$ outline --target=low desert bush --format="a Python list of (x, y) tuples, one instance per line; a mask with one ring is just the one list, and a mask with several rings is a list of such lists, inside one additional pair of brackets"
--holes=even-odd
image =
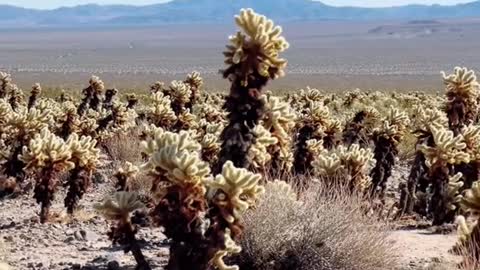
[[(362, 208), (362, 199), (341, 188), (333, 188), (318, 184), (313, 185), (301, 192), (291, 189), (282, 182), (277, 181), (266, 185), (266, 193), (254, 211), (250, 211), (245, 217), (245, 230), (241, 240), (242, 252), (235, 260), (242, 270), (258, 269), (273, 270), (293, 269), (312, 270), (381, 270), (394, 269), (395, 265), (394, 249), (388, 240), (387, 226), (379, 221), (367, 216)], [(301, 194), (298, 199), (296, 194)]]
[(121, 162), (128, 161), (134, 164), (138, 164), (142, 163), (142, 159), (140, 143), (141, 141), (138, 135), (133, 131), (123, 133), (119, 133), (103, 142), (102, 141), (101, 147), (102, 149), (108, 157), (108, 159), (113, 161), (115, 163)]

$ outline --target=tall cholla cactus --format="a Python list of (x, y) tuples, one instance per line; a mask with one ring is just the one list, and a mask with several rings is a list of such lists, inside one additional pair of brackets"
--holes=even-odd
[(72, 153), (65, 141), (51, 133), (46, 127), (31, 140), (28, 146), (24, 146), (20, 158), (26, 165), (24, 170), (35, 173), (35, 177), (36, 183), (34, 191), (34, 197), (41, 206), (40, 221), (44, 224), (48, 219), (50, 206), (54, 198), (54, 194), (58, 185), (58, 179), (59, 173), (73, 169), (76, 165), (71, 161)]
[(75, 167), (71, 172), (64, 186), (68, 187), (67, 195), (64, 201), (68, 213), (72, 215), (79, 201), (87, 190), (91, 183), (92, 174), (101, 163), (100, 149), (96, 149), (97, 141), (88, 136), (84, 136), (80, 137), (76, 134), (72, 134), (68, 139), (66, 143), (68, 146), (71, 153), (71, 162), (75, 163)]
[(428, 168), (425, 162), (425, 157), (422, 151), (417, 147), (424, 144), (431, 147), (436, 146), (432, 132), (432, 128), (443, 129), (448, 129), (448, 119), (445, 113), (435, 108), (431, 109), (426, 109), (419, 107), (415, 113), (416, 117), (414, 122), (412, 124), (414, 129), (412, 133), (417, 137), (415, 157), (411, 168), (407, 183), (402, 185), (400, 203), (400, 214), (413, 214), (414, 207), (416, 203), (416, 195), (417, 191), (425, 193), (430, 183), (428, 175)]
[(103, 81), (96, 76), (92, 76), (89, 82), (89, 86), (83, 90), (84, 97), (81, 103), (78, 107), (78, 114), (82, 116), (86, 113), (89, 108), (96, 111), (100, 109), (102, 98), (103, 91), (105, 87)]
[(242, 231), (241, 216), (246, 210), (254, 206), (259, 195), (264, 191), (258, 184), (261, 175), (254, 174), (244, 169), (237, 169), (231, 161), (226, 162), (222, 168), (222, 172), (213, 179), (208, 164), (200, 159), (200, 144), (191, 139), (187, 132), (173, 133), (156, 129), (154, 138), (143, 143), (144, 151), (150, 157), (147, 163), (143, 166), (153, 178), (153, 190), (158, 202), (150, 214), (155, 223), (165, 228), (165, 234), (172, 242), (167, 270), (205, 270), (215, 266), (221, 269), (239, 269), (234, 266), (226, 266), (222, 258), (232, 253), (239, 252), (239, 248), (235, 243)]
[(29, 98), (28, 105), (28, 109), (29, 109), (33, 108), (36, 104), (38, 97), (40, 94), (42, 90), (42, 89), (39, 83), (35, 83), (32, 88), (30, 97)]
[(455, 134), (459, 134), (461, 128), (466, 125), (470, 124), (477, 120), (479, 107), (478, 100), (480, 92), (480, 85), (477, 81), (477, 79), (473, 70), (468, 70), (467, 68), (455, 67), (453, 74), (447, 76), (444, 71), (442, 73), (443, 79), (446, 86), (446, 95), (447, 99), (446, 108), (446, 112), (448, 116), (450, 129), (454, 131)]
[(8, 90), (9, 87), (12, 81), (11, 76), (10, 74), (2, 72), (0, 72), (0, 98), (4, 98), (7, 96)]
[(135, 193), (125, 192), (117, 192), (112, 196), (107, 198), (101, 203), (93, 205), (95, 206), (93, 207), (108, 219), (115, 222), (112, 226), (108, 236), (115, 243), (123, 244), (125, 253), (127, 253), (131, 251), (137, 263), (136, 270), (149, 270), (151, 269), (141, 250), (140, 245), (135, 235), (138, 231), (138, 228), (132, 224), (132, 218), (131, 216), (134, 211), (144, 208), (144, 206), (140, 201)]
[(407, 114), (398, 110), (398, 109), (391, 107), (389, 114), (383, 121), (383, 123), (381, 127), (374, 130), (373, 135), (373, 140), (375, 145), (374, 156), (377, 163), (369, 175), (372, 177), (372, 195), (378, 192), (383, 201), (385, 193), (388, 179), (391, 175), (392, 171), (398, 151), (397, 147), (402, 138), (407, 130), (409, 123), (409, 119)]
[(249, 167), (248, 152), (251, 146), (255, 141), (255, 137), (251, 130), (257, 125), (263, 114), (265, 105), (261, 99), (262, 90), (269, 80), (283, 76), (287, 61), (279, 58), (279, 54), (287, 49), (289, 45), (281, 35), (282, 29), (264, 16), (260, 15), (249, 9), (242, 9), (239, 15), (235, 18), (237, 26), (242, 30), (235, 35), (230, 37), (230, 44), (224, 54), (226, 58), (225, 62), (228, 66), (223, 72), (223, 76), (231, 81), (230, 93), (226, 100), (224, 107), (229, 113), (228, 117), (229, 123), (224, 130), (221, 136), (223, 143), (219, 161), (214, 171), (219, 172), (222, 166), (227, 160), (231, 160), (237, 167)]
[(463, 137), (460, 135), (454, 136), (453, 131), (442, 128), (432, 127), (432, 133), (435, 144), (435, 146), (421, 145), (419, 148), (425, 156), (426, 160), (426, 164), (429, 168), (429, 178), (432, 185), (433, 193), (429, 211), (433, 214), (433, 225), (441, 225), (446, 222), (451, 222), (453, 218), (449, 213), (448, 203), (449, 199), (448, 193), (449, 175), (452, 173), (450, 169), (451, 165), (459, 164), (463, 162), (468, 163), (470, 158), (468, 153), (465, 152), (466, 144)]

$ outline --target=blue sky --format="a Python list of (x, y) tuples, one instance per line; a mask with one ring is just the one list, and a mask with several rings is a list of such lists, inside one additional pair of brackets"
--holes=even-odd
[[(92, 2), (100, 4), (125, 4), (144, 5), (165, 2), (168, 0), (134, 0), (136, 1), (128, 0), (0, 0), (0, 4), (7, 4), (26, 7), (46, 9), (55, 8), (61, 6), (72, 6), (82, 4), (92, 3)], [(475, 0), (365, 0), (361, 1), (355, 0), (320, 0), (324, 3), (337, 6), (360, 6), (371, 7), (394, 6), (416, 3), (421, 4), (442, 4), (447, 5), (461, 3), (471, 2)]]

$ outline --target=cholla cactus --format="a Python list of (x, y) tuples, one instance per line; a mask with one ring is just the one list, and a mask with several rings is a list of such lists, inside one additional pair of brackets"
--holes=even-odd
[(71, 161), (72, 153), (65, 141), (51, 133), (46, 127), (31, 140), (28, 146), (24, 146), (20, 158), (26, 165), (25, 170), (36, 174), (36, 182), (34, 193), (34, 197), (41, 206), (40, 220), (43, 224), (48, 220), (50, 206), (54, 198), (54, 194), (57, 188), (58, 174), (61, 172), (68, 171), (74, 168), (75, 164)]
[(277, 142), (271, 146), (269, 152), (272, 157), (271, 168), (272, 171), (277, 170), (281, 170), (285, 172), (289, 172), (293, 165), (292, 140), (293, 134), (293, 129), (295, 126), (296, 115), (288, 103), (282, 101), (277, 97), (268, 97), (264, 96), (266, 107), (265, 117), (262, 123), (265, 128), (270, 131), (272, 136), (277, 139)]
[(260, 175), (253, 174), (244, 169), (235, 168), (232, 162), (226, 162), (222, 169), (222, 174), (216, 176), (215, 181), (211, 175), (209, 165), (200, 159), (201, 146), (189, 136), (189, 132), (174, 133), (157, 129), (153, 137), (142, 143), (144, 151), (149, 157), (148, 162), (142, 166), (153, 178), (153, 185), (152, 190), (158, 201), (151, 213), (152, 218), (155, 223), (164, 227), (166, 236), (173, 240), (170, 249), (170, 259), (166, 269), (187, 269), (202, 270), (207, 269), (211, 266), (220, 267), (227, 267), (223, 261), (223, 257), (235, 251), (231, 247), (229, 239), (235, 240), (241, 232), (241, 214), (254, 205), (263, 188), (258, 185)]
[(331, 117), (330, 110), (320, 102), (315, 102), (309, 101), (308, 107), (304, 109), (300, 118), (300, 124), (298, 132), (295, 153), (294, 169), (296, 173), (307, 173), (312, 171), (312, 162), (314, 158), (312, 152), (308, 151), (307, 142), (310, 140), (321, 140), (324, 148), (331, 149), (337, 145), (337, 131), (339, 131), (338, 122)]
[(337, 183), (341, 180), (340, 184), (348, 186), (353, 191), (364, 191), (370, 187), (371, 183), (371, 179), (368, 175), (368, 173), (375, 163), (374, 155), (370, 149), (366, 148), (361, 148), (358, 144), (354, 144), (348, 147), (341, 145), (334, 149), (330, 150), (324, 150), (313, 162), (314, 173), (318, 176), (324, 178), (325, 181), (333, 183)]
[(177, 117), (171, 106), (171, 102), (169, 98), (164, 96), (163, 92), (156, 92), (150, 95), (153, 104), (149, 107), (146, 113), (147, 120), (148, 122), (156, 125), (156, 126), (168, 129), (172, 127), (175, 123), (177, 121)]
[(131, 182), (136, 176), (139, 171), (138, 167), (129, 162), (125, 162), (125, 166), (124, 167), (120, 167), (117, 171), (113, 176), (117, 179), (117, 182), (116, 187), (118, 191), (129, 191), (130, 187), (129, 182)]
[(83, 90), (84, 97), (81, 103), (78, 107), (78, 114), (82, 116), (86, 113), (89, 108), (96, 111), (100, 109), (102, 98), (103, 91), (105, 87), (103, 81), (96, 76), (92, 76), (89, 81), (89, 86)]
[(136, 94), (134, 93), (130, 93), (132, 94), (127, 94), (127, 98), (126, 96), (127, 102), (127, 109), (132, 110), (133, 110), (138, 102), (138, 98)]
[[(281, 36), (282, 30), (280, 26), (275, 26), (273, 22), (265, 17), (256, 13), (251, 9), (242, 9), (239, 14), (235, 19), (237, 25), (243, 32), (239, 32), (235, 35), (230, 37), (231, 45), (227, 45), (227, 50), (224, 54), (226, 58), (225, 63), (231, 66), (223, 72), (226, 77), (233, 76), (232, 80), (239, 80), (243, 86), (247, 86), (260, 89), (263, 82), (253, 82), (252, 77), (256, 80), (260, 80), (259, 75), (267, 79), (272, 79), (284, 76), (284, 70), (287, 64), (287, 60), (279, 58), (279, 54), (289, 48), (289, 46), (284, 37)], [(260, 86), (256, 85), (260, 83)]]
[[(402, 191), (400, 203), (400, 214), (413, 214), (414, 206), (416, 202), (416, 196), (417, 192), (421, 192), (426, 193), (430, 183), (428, 175), (428, 168), (425, 161), (425, 157), (423, 153), (419, 148), (416, 151), (414, 160), (410, 172), (407, 183)], [(432, 132), (432, 128), (441, 129), (448, 129), (448, 119), (445, 113), (435, 108), (430, 109), (428, 108), (425, 109), (419, 106), (417, 110), (414, 113), (415, 117), (412, 124), (413, 128), (413, 133), (417, 138), (416, 147), (424, 144), (431, 147), (436, 146)]]
[(109, 110), (112, 108), (115, 96), (118, 94), (118, 90), (114, 88), (112, 89), (107, 89), (105, 92), (105, 98), (103, 102), (103, 109), (108, 110)]
[(192, 109), (193, 105), (195, 105), (199, 100), (201, 96), (201, 92), (200, 90), (204, 83), (204, 81), (199, 72), (195, 71), (191, 72), (193, 73), (188, 74), (186, 80), (183, 82), (188, 85), (189, 85), (191, 90), (191, 94), (189, 102), (185, 105), (187, 109)]
[(279, 140), (275, 137), (273, 137), (271, 133), (261, 125), (257, 125), (254, 129), (254, 133), (256, 137), (256, 141), (255, 142), (250, 149), (248, 154), (251, 161), (251, 165), (255, 168), (260, 169), (265, 169), (265, 166), (270, 162), (272, 157), (268, 151), (269, 147), (276, 144)]
[(93, 172), (102, 164), (100, 150), (96, 147), (97, 141), (87, 136), (80, 137), (76, 134), (72, 134), (68, 139), (66, 143), (70, 149), (71, 155), (71, 161), (75, 164), (75, 168), (71, 172), (64, 186), (69, 188), (68, 189), (67, 195), (64, 201), (68, 213), (72, 215), (79, 202), (90, 185)]
[(250, 9), (245, 10), (241, 9), (240, 15), (236, 17), (236, 22), (242, 31), (230, 38), (231, 45), (227, 45), (227, 50), (224, 54), (226, 58), (225, 63), (229, 66), (223, 72), (223, 76), (231, 81), (230, 93), (226, 100), (224, 107), (229, 113), (228, 117), (229, 123), (222, 133), (221, 138), (223, 142), (218, 164), (215, 168), (215, 172), (219, 172), (224, 163), (230, 159), (237, 167), (249, 167), (248, 153), (251, 145), (255, 143), (255, 137), (251, 130), (263, 117), (265, 105), (261, 98), (262, 90), (268, 80), (283, 76), (287, 61), (279, 58), (279, 54), (288, 48), (288, 44), (282, 36), (282, 29), (278, 26), (274, 26), (273, 22), (265, 17), (257, 14)]
[(57, 127), (56, 134), (65, 140), (72, 134), (79, 131), (80, 121), (79, 117), (77, 114), (77, 110), (75, 106), (72, 102), (62, 102), (62, 113), (56, 120), (57, 124), (56, 125)]
[(35, 83), (32, 88), (30, 97), (29, 98), (28, 105), (28, 109), (30, 109), (34, 107), (39, 96), (42, 90), (42, 89), (39, 83)]
[(443, 79), (446, 86), (446, 95), (447, 97), (446, 110), (449, 120), (449, 125), (456, 135), (458, 134), (463, 126), (473, 123), (477, 119), (479, 106), (478, 101), (480, 90), (480, 85), (477, 81), (477, 79), (473, 70), (468, 70), (467, 68), (455, 67), (453, 74), (447, 76), (444, 71), (442, 73)]
[(106, 198), (102, 203), (93, 205), (95, 206), (93, 207), (108, 219), (117, 222), (111, 226), (111, 230), (108, 235), (115, 245), (116, 242), (123, 245), (126, 254), (131, 251), (137, 263), (137, 270), (149, 270), (151, 269), (141, 250), (139, 243), (135, 236), (138, 231), (138, 228), (132, 224), (131, 215), (134, 211), (144, 208), (144, 206), (140, 201), (135, 193), (125, 192), (117, 192), (111, 197)]
[(448, 200), (448, 191), (449, 176), (451, 172), (449, 168), (451, 165), (469, 162), (469, 154), (463, 151), (467, 147), (462, 136), (454, 136), (454, 132), (443, 128), (437, 128), (433, 127), (432, 132), (435, 146), (422, 145), (418, 148), (424, 153), (426, 159), (426, 163), (429, 168), (429, 179), (433, 186), (433, 193), (430, 211), (433, 213), (433, 225), (440, 225), (451, 220), (454, 217), (449, 217)]
[(347, 123), (345, 127), (342, 135), (344, 144), (349, 145), (353, 144), (358, 143), (364, 146), (368, 144), (368, 139), (373, 129), (380, 117), (379, 111), (372, 107), (368, 107), (356, 113), (352, 120)]
[(12, 84), (11, 86), (10, 84), (11, 91), (9, 92), (9, 96), (8, 101), (13, 111), (18, 111), (25, 103), (25, 97), (23, 91), (17, 87), (18, 86)]
[(8, 92), (8, 89), (12, 81), (11, 76), (10, 74), (2, 72), (0, 72), (0, 98), (5, 98)]
[(373, 134), (373, 141), (375, 145), (374, 156), (376, 164), (370, 174), (372, 178), (372, 194), (379, 192), (381, 198), (384, 199), (388, 179), (392, 173), (392, 169), (395, 164), (395, 160), (398, 153), (397, 146), (407, 130), (410, 121), (407, 114), (398, 110), (398, 109), (391, 107), (390, 111), (386, 118), (383, 121), (381, 128), (374, 129)]

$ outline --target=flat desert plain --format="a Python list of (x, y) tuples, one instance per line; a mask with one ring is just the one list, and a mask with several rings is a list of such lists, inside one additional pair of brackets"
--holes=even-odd
[[(285, 35), (292, 45), (285, 55), (289, 61), (288, 76), (271, 83), (269, 89), (289, 91), (309, 86), (328, 91), (345, 91), (354, 89), (396, 91), (439, 91), (443, 89), (440, 70), (451, 71), (456, 64), (480, 71), (480, 18), (457, 21), (422, 21), (352, 22), (326, 21), (320, 22), (284, 23)], [(210, 90), (222, 91), (227, 89), (228, 85), (218, 72), (223, 66), (222, 51), (230, 35), (236, 31), (231, 23), (224, 25), (164, 25), (153, 27), (132, 28), (60, 29), (36, 29), (0, 30), (0, 70), (12, 73), (17, 84), (27, 90), (34, 82), (41, 81), (44, 88), (78, 89), (85, 85), (92, 74), (98, 75), (111, 87), (141, 90), (157, 80), (166, 81), (183, 78), (186, 73), (196, 70), (202, 73)]]

